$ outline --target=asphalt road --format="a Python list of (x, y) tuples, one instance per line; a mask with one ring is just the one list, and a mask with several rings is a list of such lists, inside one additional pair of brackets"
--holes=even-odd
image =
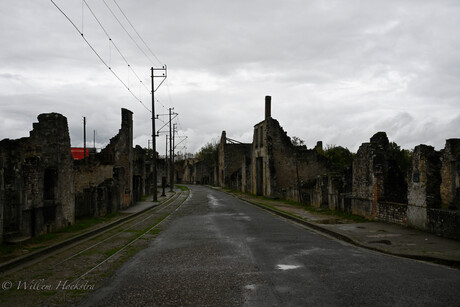
[(362, 249), (321, 235), (254, 207), (219, 191), (199, 186), (191, 186), (191, 196), (174, 215), (170, 223), (150, 245), (127, 262), (101, 287), (83, 301), (82, 305), (122, 306), (127, 305), (153, 305), (230, 306), (237, 305), (262, 306), (460, 306), (460, 270), (382, 254)]

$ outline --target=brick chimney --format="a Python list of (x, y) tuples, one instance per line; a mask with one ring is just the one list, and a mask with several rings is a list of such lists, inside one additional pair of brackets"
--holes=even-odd
[(265, 118), (271, 117), (271, 96), (265, 96)]

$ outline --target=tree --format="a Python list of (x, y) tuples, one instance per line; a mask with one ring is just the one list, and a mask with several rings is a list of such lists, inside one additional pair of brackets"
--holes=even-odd
[(401, 170), (402, 174), (406, 175), (411, 167), (412, 165), (412, 151), (404, 149), (401, 149), (399, 145), (398, 146), (395, 142), (391, 142), (390, 141), (389, 146), (390, 157), (396, 160), (397, 164)]
[(219, 143), (214, 139), (204, 145), (199, 151), (196, 156), (199, 159), (205, 161), (208, 165), (212, 165), (217, 162), (218, 158), (218, 153)]
[(305, 141), (299, 138), (300, 137), (293, 136), (291, 140), (291, 143), (295, 146), (300, 146), (304, 145)]
[(326, 156), (332, 163), (334, 170), (339, 171), (341, 171), (352, 165), (353, 159), (353, 153), (351, 153), (348, 149), (341, 146), (331, 145), (327, 145), (326, 149), (324, 152), (324, 156)]

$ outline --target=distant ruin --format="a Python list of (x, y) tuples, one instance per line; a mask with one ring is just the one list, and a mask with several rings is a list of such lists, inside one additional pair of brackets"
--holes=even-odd
[(254, 126), (253, 142), (244, 144), (228, 138), (226, 131), (222, 132), (217, 161), (212, 164), (203, 165), (204, 161), (194, 159), (186, 161), (186, 169), (182, 180), (187, 183), (204, 183), (198, 169), (205, 169), (208, 182), (224, 187), (259, 195), (296, 201), (316, 207), (323, 207), (363, 216), (369, 219), (388, 222), (416, 228), (449, 238), (460, 240), (460, 139), (448, 139), (444, 150), (437, 152), (432, 146), (420, 145), (415, 148), (412, 154), (412, 162), (407, 167), (397, 160), (399, 153), (389, 141), (385, 132), (379, 132), (372, 136), (369, 142), (361, 145), (349, 164), (339, 170), (334, 166), (334, 162), (323, 154), (322, 141), (315, 148), (309, 149), (305, 146), (296, 146), (277, 121), (271, 117), (271, 96), (266, 96), (265, 101), (265, 119)]
[[(100, 153), (93, 152), (83, 159), (77, 161), (72, 158), (67, 119), (58, 113), (42, 114), (38, 116), (38, 123), (34, 123), (30, 136), (16, 140), (7, 139), (0, 141), (0, 242), (24, 239), (46, 233), (74, 224), (77, 218), (100, 216), (127, 208), (147, 194), (151, 193), (151, 162), (145, 150), (139, 147), (133, 148), (133, 123), (132, 112), (126, 109), (122, 109), (121, 127), (118, 133)], [(165, 162), (159, 159), (160, 164)]]

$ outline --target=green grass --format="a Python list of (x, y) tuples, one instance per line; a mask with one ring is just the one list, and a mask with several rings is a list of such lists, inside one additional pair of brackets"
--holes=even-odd
[(55, 232), (59, 233), (68, 233), (82, 230), (90, 227), (94, 225), (99, 223), (106, 222), (116, 217), (121, 214), (120, 212), (117, 212), (109, 214), (99, 217), (89, 218), (78, 220), (75, 223), (75, 224), (57, 231)]
[[(57, 239), (63, 234), (67, 233), (71, 233), (78, 232), (100, 223), (107, 222), (111, 220), (122, 213), (116, 212), (117, 213), (112, 213), (105, 216), (99, 217), (82, 219), (75, 222), (75, 224), (65, 228), (60, 229), (56, 231), (36, 236), (26, 241), (20, 245), (16, 245), (0, 244), (0, 255), (6, 255), (10, 254), (19, 249), (24, 249), (29, 251), (29, 252), (37, 250), (46, 246), (46, 243)], [(27, 247), (31, 245), (34, 247)], [(39, 246), (33, 246), (38, 244)]]
[(161, 232), (161, 229), (159, 228), (155, 228), (149, 231), (151, 232), (148, 233), (153, 234), (157, 234)]
[(180, 185), (176, 185), (176, 187), (180, 189), (182, 191), (187, 191), (190, 189), (188, 187)]
[(122, 248), (117, 247), (115, 248), (114, 248), (104, 252), (104, 255), (107, 257), (109, 257), (113, 255), (121, 249)]
[(244, 193), (240, 191), (224, 188), (223, 190), (230, 193), (237, 195), (248, 196), (256, 199), (261, 201), (260, 203), (272, 209), (277, 210), (290, 215), (298, 217), (298, 216), (285, 211), (281, 210), (270, 204), (266, 203), (266, 201), (274, 202), (280, 204), (284, 204), (294, 206), (298, 208), (302, 208), (308, 212), (334, 216), (344, 219), (351, 220), (358, 223), (365, 222), (369, 222), (369, 220), (364, 217), (359, 216), (348, 213), (342, 212), (343, 211), (332, 210), (328, 208), (319, 208), (308, 205), (302, 204), (298, 202), (290, 200), (284, 200), (276, 199), (264, 196), (259, 196), (248, 193)]

